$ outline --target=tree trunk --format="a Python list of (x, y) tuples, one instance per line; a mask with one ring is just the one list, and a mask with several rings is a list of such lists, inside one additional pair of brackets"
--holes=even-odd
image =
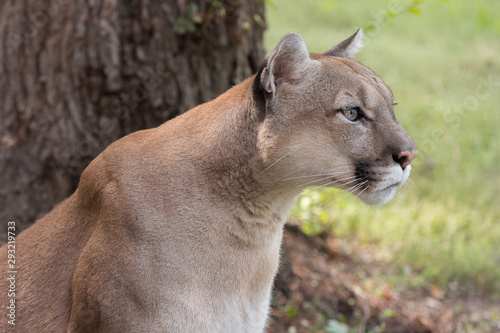
[(18, 227), (24, 228), (72, 193), (76, 189), (80, 174), (90, 161), (112, 142), (129, 133), (140, 129), (154, 127), (198, 104), (213, 98), (256, 71), (263, 56), (264, 6), (263, 0), (234, 0), (216, 1), (206, 0), (178, 1), (130, 0), (126, 1), (110, 0), (11, 0), (0, 4), (0, 219), (2, 226), (9, 221), (16, 221)]

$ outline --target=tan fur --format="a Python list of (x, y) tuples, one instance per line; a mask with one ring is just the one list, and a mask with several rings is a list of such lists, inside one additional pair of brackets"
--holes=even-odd
[[(264, 332), (273, 278), (277, 271), (283, 224), (296, 196), (306, 187), (337, 181), (330, 186), (347, 188), (351, 178), (368, 182), (352, 191), (367, 202), (378, 204), (386, 201), (391, 194), (376, 185), (393, 182), (396, 189), (403, 180), (388, 180), (387, 171), (403, 174), (393, 157), (403, 151), (415, 151), (415, 145), (394, 116), (392, 94), (379, 77), (352, 58), (359, 35), (327, 55), (309, 55), (301, 37), (296, 34), (286, 35), (265, 60), (258, 74), (237, 85), (215, 100), (197, 107), (157, 128), (136, 132), (113, 143), (87, 167), (74, 194), (16, 238), (17, 261), (16, 326), (7, 325), (5, 313), (1, 317), (3, 330), (22, 332)], [(349, 106), (360, 106), (372, 120), (350, 123), (339, 110)], [(0, 281), (2, 312), (6, 307), (6, 281)], [(6, 246), (0, 250), (0, 271), (6, 272)]]

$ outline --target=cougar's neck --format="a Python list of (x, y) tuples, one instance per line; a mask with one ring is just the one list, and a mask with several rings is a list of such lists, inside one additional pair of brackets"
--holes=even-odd
[(252, 85), (253, 79), (249, 79), (217, 99), (214, 106), (218, 110), (222, 110), (211, 127), (213, 131), (207, 136), (211, 142), (206, 154), (207, 158), (200, 166), (205, 171), (205, 176), (211, 178), (211, 190), (217, 195), (211, 196), (217, 200), (213, 205), (225, 207), (223, 211), (230, 213), (228, 221), (232, 221), (228, 229), (233, 236), (243, 242), (250, 243), (261, 242), (273, 237), (276, 232), (281, 230), (287, 216), (298, 194), (283, 187), (278, 180), (267, 177), (269, 165), (264, 162), (258, 146), (259, 132), (264, 120), (263, 105), (253, 98)]

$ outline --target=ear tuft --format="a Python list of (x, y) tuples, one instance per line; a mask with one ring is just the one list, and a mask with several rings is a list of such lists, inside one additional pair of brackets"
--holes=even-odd
[(357, 53), (363, 46), (363, 31), (360, 27), (353, 35), (347, 39), (336, 45), (329, 50), (322, 54), (326, 55), (353, 59)]
[(301, 73), (306, 69), (307, 62), (310, 60), (310, 56), (303, 38), (299, 34), (291, 32), (282, 37), (275, 49), (270, 52), (265, 58), (266, 66), (262, 71), (261, 80), (262, 87), (269, 93), (275, 93), (277, 87), (281, 82), (294, 80), (300, 78)]

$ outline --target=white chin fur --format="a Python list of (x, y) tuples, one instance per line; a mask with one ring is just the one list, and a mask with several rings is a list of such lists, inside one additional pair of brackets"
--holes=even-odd
[(360, 194), (359, 197), (364, 203), (371, 205), (380, 205), (384, 204), (388, 202), (393, 198), (396, 193), (397, 189), (403, 185), (408, 178), (410, 174), (411, 168), (411, 164), (403, 170), (398, 166), (392, 167), (389, 171), (387, 175), (377, 186), (381, 190), (376, 190), (372, 192), (367, 191)]
[(390, 201), (394, 196), (396, 192), (398, 187), (394, 186), (390, 187), (380, 191), (369, 193), (362, 193), (359, 197), (361, 200), (367, 204), (376, 206), (378, 205), (382, 205)]

